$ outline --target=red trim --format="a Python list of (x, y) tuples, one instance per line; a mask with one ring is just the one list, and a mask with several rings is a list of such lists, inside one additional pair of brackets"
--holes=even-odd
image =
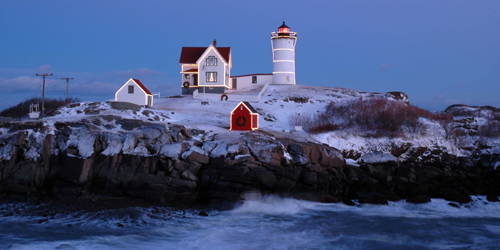
[(133, 81), (145, 92), (147, 93), (145, 94), (152, 95), (151, 93), (139, 80), (135, 79), (132, 78)]

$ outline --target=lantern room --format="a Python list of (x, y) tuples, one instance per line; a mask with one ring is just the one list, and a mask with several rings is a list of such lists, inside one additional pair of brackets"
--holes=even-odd
[(285, 26), (285, 22), (283, 22), (283, 23), (278, 29), (278, 34), (281, 35), (289, 35), (290, 31), (290, 29), (286, 24)]

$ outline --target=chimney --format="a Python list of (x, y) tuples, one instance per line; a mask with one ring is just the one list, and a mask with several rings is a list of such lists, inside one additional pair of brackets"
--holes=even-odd
[(215, 38), (213, 41), (213, 46), (216, 47), (217, 47), (217, 42)]

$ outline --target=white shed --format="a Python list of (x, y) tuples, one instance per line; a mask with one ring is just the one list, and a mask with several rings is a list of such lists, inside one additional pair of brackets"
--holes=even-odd
[(115, 94), (115, 101), (127, 102), (139, 105), (144, 105), (148, 107), (153, 107), (153, 96), (149, 90), (137, 79), (130, 78)]

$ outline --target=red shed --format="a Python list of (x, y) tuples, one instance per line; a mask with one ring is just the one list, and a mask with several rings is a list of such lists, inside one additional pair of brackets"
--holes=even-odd
[(240, 102), (231, 112), (230, 130), (257, 130), (259, 122), (258, 121), (259, 115), (257, 111), (247, 102)]

